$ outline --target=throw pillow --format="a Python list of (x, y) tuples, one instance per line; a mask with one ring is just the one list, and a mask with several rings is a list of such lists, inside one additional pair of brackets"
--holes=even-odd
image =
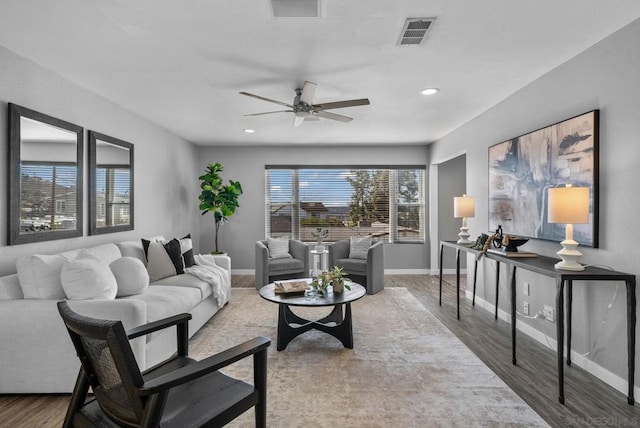
[(59, 254), (53, 255), (33, 255), (22, 258), (17, 261), (16, 266), (20, 284), (25, 299), (53, 299), (57, 300), (65, 298), (65, 293), (61, 283), (60, 274), (64, 263), (69, 259), (64, 256)]
[(279, 239), (267, 237), (267, 246), (269, 250), (269, 257), (273, 259), (280, 258), (293, 258), (289, 253), (289, 239)]
[(173, 276), (184, 273), (184, 268), (181, 250), (180, 242), (176, 239), (166, 242), (152, 242), (142, 238), (142, 243), (147, 263), (147, 267), (150, 283), (166, 277)]
[(349, 258), (356, 259), (367, 259), (367, 255), (368, 251), (372, 244), (372, 236), (360, 237), (356, 237), (352, 236), (350, 239), (350, 247)]
[(116, 279), (107, 264), (94, 255), (91, 251), (83, 250), (74, 260), (70, 260), (64, 263), (60, 275), (60, 279), (67, 298), (71, 300), (115, 299), (117, 291), (117, 284)]
[(110, 264), (109, 266), (117, 282), (117, 297), (124, 297), (139, 294), (145, 291), (149, 284), (149, 275), (142, 261), (134, 257), (121, 257)]
[(190, 234), (187, 234), (186, 236), (179, 240), (180, 244), (184, 267), (190, 267), (196, 264), (194, 257), (193, 250), (193, 245), (192, 240)]

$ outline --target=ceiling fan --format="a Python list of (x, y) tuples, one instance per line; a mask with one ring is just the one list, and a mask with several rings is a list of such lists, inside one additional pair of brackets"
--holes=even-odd
[(333, 102), (318, 104), (313, 104), (313, 99), (315, 95), (317, 84), (306, 80), (302, 88), (295, 89), (296, 95), (292, 104), (287, 103), (267, 98), (257, 95), (245, 92), (239, 92), (240, 94), (284, 106), (290, 108), (287, 110), (282, 110), (244, 115), (247, 116), (255, 116), (269, 114), (286, 112), (295, 114), (293, 126), (298, 127), (305, 121), (316, 121), (320, 118), (335, 120), (342, 122), (350, 122), (352, 118), (326, 111), (326, 110), (364, 105), (370, 105), (368, 98)]

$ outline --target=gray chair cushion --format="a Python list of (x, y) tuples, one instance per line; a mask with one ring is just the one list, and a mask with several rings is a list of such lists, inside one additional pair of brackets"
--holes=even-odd
[(360, 275), (366, 276), (367, 272), (367, 259), (349, 259), (339, 259), (335, 261), (336, 265), (343, 267), (345, 271), (351, 274)]
[(280, 258), (276, 259), (269, 259), (269, 272), (270, 276), (286, 273), (304, 272), (304, 265), (303, 261), (293, 258)]

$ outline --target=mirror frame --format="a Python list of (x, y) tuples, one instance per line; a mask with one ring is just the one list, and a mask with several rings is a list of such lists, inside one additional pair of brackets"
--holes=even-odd
[[(95, 131), (88, 130), (89, 150), (89, 168), (90, 176), (89, 199), (89, 213), (90, 229), (89, 234), (94, 235), (134, 230), (134, 148), (133, 144)], [(113, 145), (125, 148), (129, 150), (129, 164), (130, 168), (129, 211), (130, 220), (129, 224), (121, 225), (97, 227), (97, 140), (106, 142)]]
[[(84, 128), (74, 124), (9, 102), (9, 188), (8, 245), (13, 245), (79, 237), (83, 236), (83, 148), (84, 144), (83, 135)], [(60, 128), (76, 134), (76, 163), (77, 167), (76, 186), (76, 226), (74, 230), (49, 231), (44, 233), (20, 234), (21, 224), (21, 200), (20, 166), (21, 162), (21, 117), (41, 122), (45, 124)]]

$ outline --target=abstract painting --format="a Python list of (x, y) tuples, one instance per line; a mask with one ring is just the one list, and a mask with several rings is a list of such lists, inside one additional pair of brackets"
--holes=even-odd
[(524, 237), (555, 241), (562, 241), (565, 236), (565, 225), (547, 223), (547, 188), (568, 185), (590, 187), (590, 224), (574, 224), (574, 239), (582, 245), (598, 247), (598, 134), (599, 110), (594, 110), (580, 115), (489, 147), (489, 224), (491, 231), (501, 225), (505, 233)]

